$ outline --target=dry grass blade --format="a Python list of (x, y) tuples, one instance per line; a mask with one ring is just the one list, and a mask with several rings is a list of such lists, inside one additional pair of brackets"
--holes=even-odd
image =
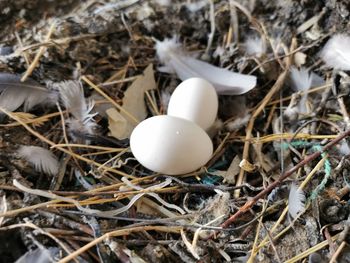
[(107, 233), (98, 238), (97, 238), (69, 255), (57, 262), (60, 263), (66, 263), (75, 258), (84, 252), (101, 242), (112, 237), (116, 237), (121, 236), (128, 235), (135, 232), (146, 231), (151, 231), (149, 230), (171, 233), (179, 233), (182, 228), (180, 227), (158, 226), (144, 226), (140, 227), (136, 227), (117, 230)]
[[(104, 166), (90, 159), (83, 157), (68, 150), (62, 147), (55, 147), (61, 151), (70, 155), (89, 164), (95, 165), (97, 168), (102, 167), (106, 171), (112, 172), (119, 175), (124, 176), (128, 178), (134, 178), (134, 177), (121, 171), (108, 167), (104, 167)], [(11, 113), (0, 107), (0, 111), (1, 111), (18, 122), (27, 130), (42, 141), (46, 143), (51, 146), (55, 146), (56, 144), (40, 134), (16, 117)]]
[[(38, 64), (41, 57), (44, 53), (46, 51), (46, 47), (45, 46), (41, 46), (39, 50), (34, 59), (21, 79), (22, 82), (26, 81), (29, 76), (30, 76), (37, 65)], [(54, 31), (56, 26), (56, 22), (54, 20), (51, 25), (45, 39), (45, 41), (49, 41)]]
[[(328, 240), (322, 241), (324, 242), (319, 243), (313, 247), (312, 247), (301, 253), (290, 259), (284, 262), (286, 263), (290, 263), (301, 262), (299, 261), (305, 258), (311, 254), (316, 252), (320, 250), (329, 245), (329, 244)], [(338, 234), (334, 236), (333, 235), (332, 240), (335, 241), (339, 236), (339, 234)]]
[(94, 89), (101, 95), (111, 103), (119, 110), (125, 114), (129, 119), (137, 124), (138, 122), (139, 124), (139, 120), (137, 120), (137, 118), (128, 112), (122, 107), (118, 104), (104, 92), (96, 85), (87, 78), (84, 75), (82, 78), (83, 82), (84, 81), (91, 87)]

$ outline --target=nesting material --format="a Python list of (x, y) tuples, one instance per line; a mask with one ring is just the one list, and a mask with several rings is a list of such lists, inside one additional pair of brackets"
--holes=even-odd
[(344, 34), (337, 34), (330, 38), (322, 50), (320, 54), (321, 57), (325, 63), (328, 67), (341, 70), (350, 70), (350, 38), (348, 35)]
[(297, 217), (299, 213), (300, 213), (304, 210), (305, 206), (305, 196), (304, 192), (297, 186), (298, 185), (292, 184), (290, 189), (288, 201), (288, 211), (290, 215), (293, 219)]
[[(135, 81), (131, 84), (125, 92), (124, 95), (122, 108), (134, 117), (139, 121), (143, 120), (147, 117), (147, 113), (145, 101), (145, 92), (156, 89), (156, 83), (154, 77), (153, 65), (151, 63), (144, 71), (142, 75), (138, 76)], [(130, 138), (133, 129), (136, 127), (137, 123), (129, 118), (124, 112), (119, 112), (116, 108), (111, 108), (106, 111), (108, 117), (110, 134), (117, 139), (121, 139)]]
[(75, 81), (63, 81), (54, 85), (59, 90), (60, 94), (60, 98), (62, 103), (72, 116), (72, 118), (68, 119), (69, 128), (71, 132), (77, 132), (81, 133), (92, 134), (96, 125), (96, 124), (93, 118), (96, 114), (91, 113), (95, 103), (91, 100), (87, 101), (84, 96), (83, 88), (81, 82)]
[(44, 173), (52, 176), (57, 174), (59, 169), (59, 163), (57, 157), (50, 151), (44, 148), (36, 146), (26, 146), (22, 145), (17, 151), (17, 155), (18, 153), (19, 157), (24, 159), (29, 162), (33, 166), (36, 171)]
[(291, 75), (292, 86), (294, 90), (303, 92), (302, 98), (301, 99), (298, 105), (298, 109), (300, 113), (306, 113), (307, 111), (307, 99), (308, 95), (307, 92), (310, 88), (312, 84), (312, 75), (308, 70), (304, 68), (298, 69), (294, 67), (292, 67), (290, 73), (291, 71), (290, 77)]
[(177, 41), (175, 37), (171, 39), (166, 39), (163, 41), (157, 41), (156, 46), (157, 54), (160, 60), (165, 65), (159, 70), (169, 73), (176, 73), (181, 80), (184, 80), (195, 77), (203, 78), (213, 84), (218, 94), (227, 95), (239, 95), (248, 92), (256, 86), (257, 80), (255, 76), (241, 74), (229, 71), (228, 69), (220, 68), (203, 61), (194, 58), (190, 56), (183, 51), (181, 46)]
[(264, 40), (260, 37), (255, 36), (251, 36), (246, 39), (244, 44), (246, 52), (249, 56), (253, 56), (260, 57), (266, 53), (266, 45)]
[(58, 100), (56, 94), (42, 86), (37, 82), (31, 79), (26, 80), (25, 82), (21, 82), (21, 76), (8, 73), (0, 73), (0, 107), (1, 107), (9, 111), (14, 111), (23, 105), (23, 110), (27, 112), (37, 105), (42, 104), (46, 104), (49, 102), (53, 103)]

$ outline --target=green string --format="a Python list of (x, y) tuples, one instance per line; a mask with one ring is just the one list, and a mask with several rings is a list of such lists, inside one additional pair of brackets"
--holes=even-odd
[(331, 170), (332, 170), (330, 161), (327, 157), (327, 155), (323, 150), (322, 146), (321, 145), (317, 143), (313, 143), (302, 141), (294, 141), (290, 143), (282, 143), (281, 147), (284, 149), (288, 149), (289, 145), (290, 145), (296, 148), (302, 148), (311, 147), (311, 150), (315, 152), (316, 151), (321, 151), (321, 157), (325, 159), (324, 167), (325, 175), (323, 179), (319, 185), (317, 186), (315, 190), (313, 190), (310, 196), (310, 199), (313, 200), (324, 190), (326, 185), (328, 181), (331, 176)]

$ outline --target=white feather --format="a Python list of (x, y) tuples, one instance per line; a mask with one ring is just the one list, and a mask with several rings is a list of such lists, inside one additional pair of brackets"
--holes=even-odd
[(347, 139), (343, 139), (339, 146), (339, 152), (343, 155), (347, 156), (350, 155), (350, 149), (349, 145), (346, 140)]
[(289, 194), (288, 205), (288, 211), (292, 218), (296, 218), (298, 214), (304, 210), (305, 206), (305, 196), (304, 192), (300, 189), (293, 183), (291, 186)]
[(47, 89), (43, 87), (37, 82), (33, 80), (28, 80), (21, 83), (20, 76), (8, 73), (0, 73), (0, 107), (1, 107), (9, 111), (14, 111), (23, 105), (24, 111), (27, 112), (35, 106), (39, 104), (48, 103), (46, 102), (51, 101), (54, 96), (54, 94)]
[(94, 102), (91, 100), (87, 102), (84, 96), (83, 88), (80, 82), (76, 81), (63, 81), (55, 84), (56, 88), (60, 91), (60, 97), (62, 102), (65, 107), (71, 114), (72, 118), (68, 120), (69, 127), (71, 131), (84, 132), (88, 134), (93, 134), (93, 129), (96, 125), (93, 118), (97, 114), (90, 113), (94, 106)]
[(167, 39), (161, 42), (157, 40), (156, 46), (157, 54), (160, 60), (165, 66), (161, 70), (170, 73), (176, 73), (181, 80), (185, 80), (194, 77), (199, 77), (205, 79), (213, 84), (220, 95), (238, 95), (246, 93), (255, 87), (257, 80), (255, 76), (241, 74), (232, 72), (226, 69), (220, 68), (187, 55), (182, 51), (179, 42), (178, 44), (175, 37), (171, 39)]
[(311, 87), (312, 81), (312, 77), (308, 70), (302, 67), (299, 71), (296, 67), (291, 67), (290, 73), (291, 73), (292, 86), (294, 90), (299, 91), (306, 91)]
[(259, 57), (266, 53), (266, 47), (265, 43), (261, 37), (254, 36), (256, 37), (248, 37), (245, 42), (245, 46), (246, 52), (249, 56), (255, 56)]
[(247, 113), (247, 114), (242, 117), (239, 117), (233, 121), (230, 122), (226, 124), (226, 128), (230, 131), (236, 131), (240, 129), (248, 123), (251, 117), (251, 115)]
[(290, 71), (291, 75), (290, 73), (292, 84), (292, 88), (297, 91), (301, 91), (305, 92), (302, 96), (298, 106), (300, 112), (303, 113), (307, 112), (307, 108), (306, 106), (308, 93), (307, 95), (306, 91), (308, 91), (312, 84), (312, 74), (310, 74), (308, 70), (304, 68), (299, 69), (301, 70), (296, 69), (298, 68), (292, 67)]
[(17, 150), (17, 155), (18, 153), (19, 157), (24, 159), (32, 165), (36, 171), (51, 175), (55, 175), (58, 173), (59, 167), (59, 163), (57, 157), (50, 151), (41, 147), (33, 146), (22, 146)]
[(348, 35), (344, 34), (337, 34), (332, 37), (326, 44), (322, 50), (320, 55), (323, 60), (327, 66), (335, 69), (344, 70), (350, 70), (350, 38)]

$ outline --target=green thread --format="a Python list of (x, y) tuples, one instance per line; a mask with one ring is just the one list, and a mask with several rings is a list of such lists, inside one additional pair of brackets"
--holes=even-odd
[[(319, 194), (324, 190), (326, 185), (328, 181), (331, 176), (331, 164), (325, 152), (322, 152), (321, 155), (325, 160), (324, 167), (325, 175), (322, 181), (321, 182), (311, 194), (310, 197), (311, 201), (312, 200), (316, 199)], [(317, 151), (323, 151), (322, 147), (319, 145), (315, 145), (313, 148)]]
[(326, 185), (328, 181), (331, 176), (332, 168), (331, 169), (331, 164), (328, 158), (327, 159), (327, 155), (323, 150), (323, 149), (321, 145), (317, 143), (312, 143), (304, 141), (296, 140), (297, 141), (293, 141), (290, 143), (282, 143), (281, 145), (282, 149), (288, 149), (290, 145), (291, 146), (295, 148), (302, 148), (311, 147), (311, 150), (315, 152), (320, 151), (321, 153), (321, 157), (325, 159), (324, 167), (325, 175), (322, 181), (321, 182), (311, 194), (309, 199), (313, 200), (324, 190)]

